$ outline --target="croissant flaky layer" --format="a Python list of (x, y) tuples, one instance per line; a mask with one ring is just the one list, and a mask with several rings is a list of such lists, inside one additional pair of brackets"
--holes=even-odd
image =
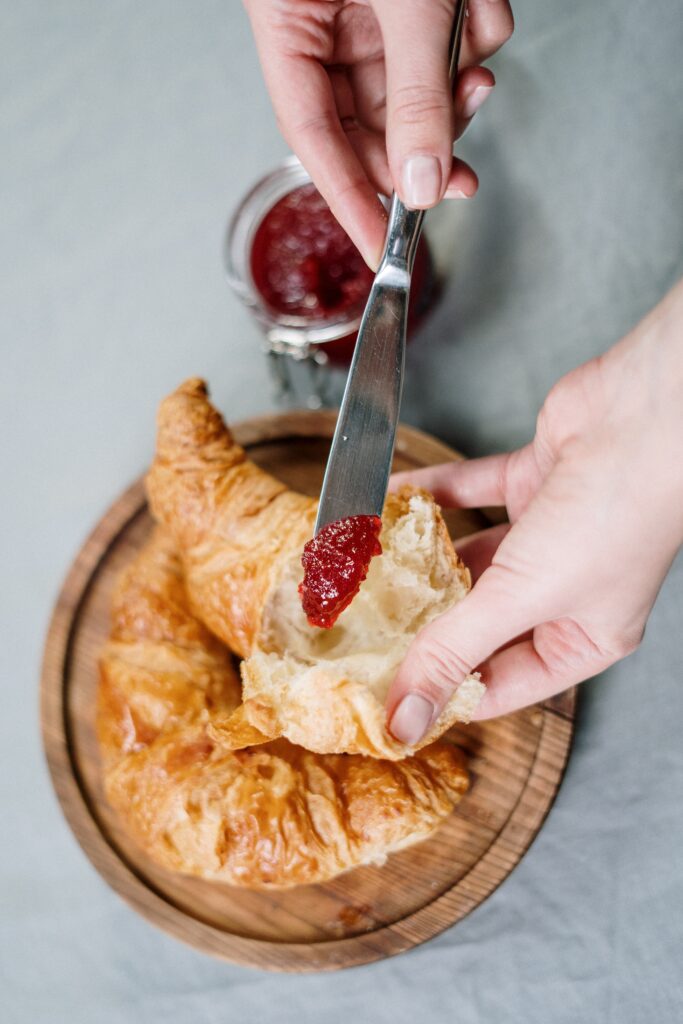
[(239, 751), (227, 751), (208, 738), (204, 728), (189, 728), (160, 737), (149, 749), (130, 755), (111, 772), (106, 783), (109, 800), (125, 817), (128, 828), (149, 854), (165, 868), (222, 882), (254, 888), (283, 887), (324, 881), (364, 863), (382, 863), (388, 854), (425, 838), (439, 825), (468, 786), (462, 753), (446, 743), (437, 743), (400, 763), (349, 755), (315, 755), (282, 740)]
[(272, 589), (280, 564), (290, 554), (302, 550), (313, 529), (316, 507), (315, 500), (295, 493), (250, 461), (210, 402), (204, 381), (192, 378), (162, 402), (159, 412), (156, 456), (147, 478), (147, 490), (153, 514), (173, 538), (182, 558), (190, 603), (203, 622), (241, 658), (250, 654), (260, 626), (267, 593)]
[(171, 539), (157, 528), (151, 539), (132, 564), (123, 573), (113, 594), (111, 632), (99, 660), (100, 676), (96, 714), (98, 738), (105, 766), (111, 767), (131, 752), (148, 747), (160, 734), (192, 724), (208, 723), (210, 715), (227, 715), (239, 705), (241, 697), (239, 676), (233, 660), (225, 648), (190, 611), (183, 580), (181, 563)]
[[(213, 725), (223, 744), (237, 747), (253, 741), (245, 723), (269, 738), (284, 736), (307, 749), (323, 753), (360, 753), (399, 760), (415, 751), (394, 739), (387, 730), (384, 702), (391, 680), (417, 631), (468, 593), (470, 575), (458, 559), (439, 510), (429, 493), (408, 488), (388, 497), (382, 519), (382, 556), (374, 559), (359, 593), (330, 631), (310, 626), (302, 612), (297, 588), (302, 576), (301, 552), (313, 531), (316, 505), (312, 499), (290, 491), (248, 459), (209, 400), (204, 382), (190, 379), (162, 403), (159, 414), (157, 452), (147, 483), (152, 511), (178, 544), (193, 610), (212, 631), (245, 658), (242, 669), (244, 703), (236, 721), (224, 714)], [(457, 721), (468, 721), (484, 690), (476, 674), (468, 676), (422, 743), (431, 742)]]
[[(187, 598), (180, 563), (169, 536), (159, 530), (123, 575), (114, 594), (111, 635), (101, 655), (97, 721), (107, 797), (135, 839), (153, 860), (168, 869), (250, 888), (282, 887), (323, 881), (362, 863), (380, 862), (390, 853), (426, 837), (437, 827), (468, 787), (463, 755), (449, 744), (435, 743), (400, 763), (358, 756), (312, 754), (284, 740), (269, 741), (233, 709), (239, 700), (239, 686), (229, 651), (194, 617)], [(222, 746), (214, 722), (228, 718), (241, 725), (240, 738), (261, 745), (237, 751)]]

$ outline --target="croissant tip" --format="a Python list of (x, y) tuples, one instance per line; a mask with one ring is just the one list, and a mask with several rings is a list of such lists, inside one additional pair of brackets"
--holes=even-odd
[(209, 394), (208, 385), (204, 379), (197, 377), (192, 377), (184, 381), (177, 389), (177, 394), (185, 394), (194, 397), (208, 398)]

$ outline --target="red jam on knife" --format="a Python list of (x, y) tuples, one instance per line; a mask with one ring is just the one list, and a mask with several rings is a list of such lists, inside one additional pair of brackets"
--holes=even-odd
[(251, 271), (256, 286), (268, 305), (278, 313), (322, 321), (353, 317), (363, 310), (374, 276), (314, 185), (308, 184), (295, 189), (279, 200), (266, 215), (256, 230), (251, 251)]
[(379, 536), (381, 529), (381, 519), (377, 516), (361, 515), (341, 519), (324, 526), (315, 537), (305, 545), (302, 560), (305, 572), (303, 581), (299, 586), (303, 609), (310, 624), (322, 628), (331, 628), (341, 613), (352, 601), (366, 577), (372, 557), (382, 554)]

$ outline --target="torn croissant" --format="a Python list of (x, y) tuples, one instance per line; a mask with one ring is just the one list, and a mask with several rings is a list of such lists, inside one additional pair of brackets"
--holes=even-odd
[[(278, 888), (324, 881), (360, 864), (383, 861), (388, 854), (423, 839), (436, 829), (469, 785), (463, 755), (448, 743), (435, 743), (400, 763), (364, 757), (312, 754), (282, 740), (239, 751), (226, 750), (212, 734), (212, 716), (228, 712), (239, 699), (230, 653), (192, 616), (184, 590), (180, 565), (169, 538), (157, 530), (151, 541), (124, 574), (114, 595), (112, 631), (101, 657), (97, 722), (107, 796), (134, 838), (152, 859), (165, 868), (244, 887)], [(263, 739), (257, 731), (244, 723), (254, 739)]]
[[(359, 593), (330, 630), (321, 631), (307, 624), (297, 590), (302, 577), (301, 556), (305, 542), (313, 535), (316, 501), (293, 492), (250, 461), (208, 399), (206, 384), (193, 378), (164, 400), (159, 411), (157, 453), (146, 483), (153, 514), (172, 535), (180, 551), (193, 610), (212, 631), (246, 659), (242, 663), (243, 703), (235, 719), (228, 714), (216, 716), (212, 729), (226, 746), (241, 747), (247, 725), (271, 739), (283, 736), (309, 750), (324, 753), (358, 753), (398, 760), (417, 750), (398, 742), (387, 729), (384, 701), (392, 679), (413, 637), (421, 628), (465, 596), (470, 586), (469, 574), (456, 555), (440, 512), (430, 494), (408, 487), (388, 497), (382, 519), (382, 557), (374, 559)], [(433, 741), (457, 721), (468, 721), (485, 688), (476, 675), (467, 676), (418, 747)]]

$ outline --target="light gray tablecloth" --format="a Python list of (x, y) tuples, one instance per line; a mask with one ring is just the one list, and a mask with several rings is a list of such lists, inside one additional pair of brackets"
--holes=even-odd
[[(225, 215), (251, 181), (283, 155), (244, 16), (236, 0), (108, 0), (4, 0), (0, 5), (2, 272), (0, 278), (2, 463), (0, 629), (3, 696), (0, 708), (2, 880), (0, 1018), (22, 1024), (108, 1024), (241, 1021), (502, 1024), (672, 1024), (683, 1019), (682, 655), (683, 565), (680, 559), (664, 586), (641, 650), (605, 677), (585, 686), (574, 753), (556, 805), (536, 843), (513, 875), (485, 904), (453, 930), (406, 956), (334, 975), (286, 977), (239, 969), (204, 957), (156, 931), (128, 909), (91, 868), (60, 816), (43, 763), (37, 725), (37, 681), (43, 635), (57, 587), (87, 530), (150, 457), (156, 401), (188, 374), (206, 374), (221, 407), (233, 419), (273, 408), (255, 329), (226, 288), (219, 257)], [(516, 36), (494, 63), (499, 86), (461, 146), (481, 174), (480, 197), (458, 208), (452, 246), (453, 277), (444, 303), (410, 358), (405, 417), (475, 455), (528, 440), (543, 394), (562, 372), (613, 343), (683, 272), (683, 14), (678, 0), (637, 3), (519, 0)]]

